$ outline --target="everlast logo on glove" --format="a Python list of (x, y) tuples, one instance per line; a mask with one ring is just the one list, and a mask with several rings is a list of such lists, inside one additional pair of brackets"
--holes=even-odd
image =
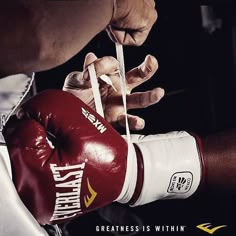
[(82, 179), (83, 175), (83, 171), (85, 167), (85, 161), (81, 164), (59, 167), (55, 164), (50, 164), (50, 167), (53, 174), (53, 177), (56, 183), (56, 198), (54, 211), (53, 215), (50, 220), (51, 221), (61, 220), (74, 217), (79, 214), (82, 214), (81, 205), (81, 201), (80, 196)]

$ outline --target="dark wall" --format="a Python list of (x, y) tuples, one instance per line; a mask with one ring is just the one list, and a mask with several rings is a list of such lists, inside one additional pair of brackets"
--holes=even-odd
[[(146, 127), (143, 133), (151, 133), (164, 132), (172, 130), (185, 129), (194, 131), (203, 134), (234, 125), (235, 116), (234, 116), (232, 103), (235, 98), (235, 84), (232, 35), (233, 19), (232, 7), (229, 5), (215, 6), (214, 9), (216, 16), (222, 19), (223, 23), (222, 27), (211, 34), (206, 33), (201, 26), (201, 21), (200, 6), (192, 4), (170, 4), (169, 1), (157, 1), (157, 6), (159, 17), (146, 42), (140, 47), (125, 47), (125, 61), (127, 70), (139, 65), (147, 54), (152, 54), (159, 60), (159, 70), (154, 76), (152, 80), (136, 89), (140, 91), (147, 90), (159, 86), (163, 87), (166, 91), (166, 96), (160, 103), (151, 107), (141, 110), (131, 111), (135, 114), (139, 114), (146, 119)], [(98, 57), (109, 55), (115, 56), (115, 50), (114, 45), (109, 39), (105, 32), (102, 32), (89, 43), (80, 53), (63, 65), (50, 71), (42, 72), (37, 74), (37, 85), (38, 91), (48, 88), (61, 88), (65, 77), (69, 73), (74, 70), (82, 70), (83, 60), (86, 54), (91, 51), (97, 54)]]
[[(159, 61), (159, 70), (150, 81), (135, 90), (142, 91), (160, 86), (166, 89), (166, 95), (160, 103), (145, 109), (132, 111), (132, 113), (141, 115), (146, 121), (146, 128), (141, 132), (147, 134), (164, 132), (183, 129), (193, 131), (203, 135), (230, 127), (235, 127), (235, 91), (236, 87), (235, 72), (235, 43), (231, 39), (236, 36), (234, 16), (231, 5), (214, 6), (215, 15), (223, 21), (222, 27), (209, 35), (201, 26), (200, 6), (191, 4), (171, 4), (166, 1), (157, 1), (157, 7), (159, 16), (158, 20), (144, 45), (140, 47), (125, 47), (125, 61), (127, 70), (139, 65), (147, 54), (153, 54)], [(227, 231), (232, 236), (232, 229), (236, 218), (231, 216), (235, 209), (235, 197), (224, 199), (218, 196), (211, 197), (207, 199), (191, 199), (184, 201), (170, 201), (158, 202), (123, 213), (114, 211), (115, 217), (126, 215), (128, 224), (132, 214), (139, 218), (144, 225), (166, 224), (171, 225), (183, 224), (188, 226), (188, 231), (186, 235), (204, 235), (195, 229), (197, 224), (208, 222), (231, 225), (229, 230), (218, 235), (225, 235)], [(92, 50), (99, 57), (110, 55), (115, 56), (115, 47), (104, 31), (95, 38), (77, 55), (65, 64), (59, 67), (49, 71), (37, 73), (37, 87), (38, 91), (49, 88), (61, 88), (67, 74), (74, 70), (81, 70), (85, 55)], [(71, 235), (77, 235), (82, 232), (86, 235), (95, 235), (95, 225), (108, 224), (98, 217), (98, 211), (80, 218), (69, 225), (68, 229)], [(103, 233), (96, 233), (96, 235), (112, 235)]]

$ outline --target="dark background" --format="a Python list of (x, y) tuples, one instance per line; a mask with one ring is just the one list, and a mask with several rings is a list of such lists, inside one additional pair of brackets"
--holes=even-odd
[[(202, 17), (199, 4), (174, 4), (167, 1), (157, 1), (158, 19), (147, 40), (141, 47), (124, 47), (126, 68), (128, 70), (140, 64), (147, 54), (153, 54), (159, 61), (159, 70), (150, 81), (135, 90), (144, 91), (159, 86), (165, 89), (166, 95), (160, 103), (145, 109), (132, 111), (133, 114), (138, 114), (146, 120), (146, 128), (140, 133), (147, 134), (153, 134), (183, 129), (195, 132), (202, 136), (235, 126), (236, 66), (236, 31), (235, 8), (231, 5), (216, 5), (212, 6), (215, 18), (222, 20), (222, 26), (211, 33), (207, 32), (202, 26)], [(160, 201), (144, 206), (133, 209), (112, 204), (112, 214), (107, 221), (97, 211), (81, 217), (67, 225), (66, 230), (70, 236), (91, 235), (113, 235), (109, 233), (96, 233), (96, 225), (108, 225), (112, 222), (116, 225), (135, 225), (139, 223), (145, 225), (187, 225), (186, 232), (182, 233), (145, 232), (141, 232), (137, 235), (210, 235), (197, 229), (196, 225), (209, 222), (214, 226), (225, 224), (229, 226), (218, 231), (213, 235), (235, 235), (235, 193), (225, 196), (216, 193), (212, 195), (203, 197), (196, 196), (187, 200)], [(36, 74), (36, 87), (38, 92), (50, 88), (62, 88), (64, 80), (67, 74), (75, 70), (82, 70), (83, 61), (86, 54), (91, 51), (99, 57), (110, 55), (115, 56), (115, 46), (109, 39), (104, 31), (93, 39), (79, 54), (63, 65), (50, 71), (41, 72)], [(58, 103), (64, 103), (58, 99)]]

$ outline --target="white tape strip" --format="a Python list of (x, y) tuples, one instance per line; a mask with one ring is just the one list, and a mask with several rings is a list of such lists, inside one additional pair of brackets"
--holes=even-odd
[(120, 75), (121, 90), (122, 94), (122, 98), (124, 107), (125, 119), (126, 129), (127, 139), (128, 143), (131, 143), (130, 133), (128, 121), (127, 112), (126, 92), (126, 81), (125, 70), (124, 59), (123, 46), (119, 44), (116, 44), (116, 49), (117, 59), (119, 63)]
[(101, 99), (101, 95), (100, 94), (98, 80), (96, 74), (95, 68), (93, 62), (92, 64), (88, 66), (88, 70), (92, 87), (94, 97), (96, 112), (104, 118), (104, 113)]
[(111, 77), (109, 77), (106, 75), (101, 75), (100, 78), (101, 80), (105, 82), (105, 83), (109, 85), (113, 88), (116, 93), (117, 91), (117, 90), (114, 86), (110, 78)]
[[(127, 166), (127, 171), (125, 179), (123, 188), (119, 196), (116, 200), (122, 203), (128, 203), (132, 197), (135, 190), (137, 177), (137, 162), (134, 148), (131, 140), (127, 113), (126, 90), (127, 92), (126, 86), (125, 67), (124, 62), (123, 45), (116, 44), (117, 59), (119, 63), (120, 86), (121, 86), (122, 97), (124, 109), (125, 118), (126, 132), (126, 140), (128, 145)], [(94, 98), (95, 104), (95, 108), (98, 114), (100, 114), (104, 119), (104, 113), (101, 98), (98, 81), (95, 69), (94, 64), (88, 65), (88, 70), (92, 87)], [(116, 92), (116, 88), (113, 85), (111, 80), (107, 75), (103, 75), (99, 78), (106, 83), (113, 87)]]
[(126, 87), (126, 83), (125, 68), (124, 59), (123, 46), (119, 44), (116, 44), (116, 49), (117, 59), (119, 63), (120, 75), (120, 83), (122, 95), (123, 104), (124, 108), (125, 119), (126, 131), (126, 135), (128, 147), (127, 166), (127, 171), (125, 180), (123, 188), (121, 193), (117, 200), (121, 203), (125, 203), (129, 202), (132, 197), (135, 190), (136, 183), (137, 177), (137, 162), (135, 158), (136, 156), (134, 152), (135, 152), (133, 145), (131, 141), (130, 132), (128, 121), (127, 110), (126, 91), (127, 91)]

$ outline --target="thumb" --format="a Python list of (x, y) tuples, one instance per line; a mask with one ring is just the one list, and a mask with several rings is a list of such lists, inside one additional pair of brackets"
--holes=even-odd
[(92, 54), (91, 52), (87, 54), (84, 61), (83, 70), (85, 70), (88, 66), (89, 65), (94, 62), (97, 58), (97, 57), (93, 52)]

